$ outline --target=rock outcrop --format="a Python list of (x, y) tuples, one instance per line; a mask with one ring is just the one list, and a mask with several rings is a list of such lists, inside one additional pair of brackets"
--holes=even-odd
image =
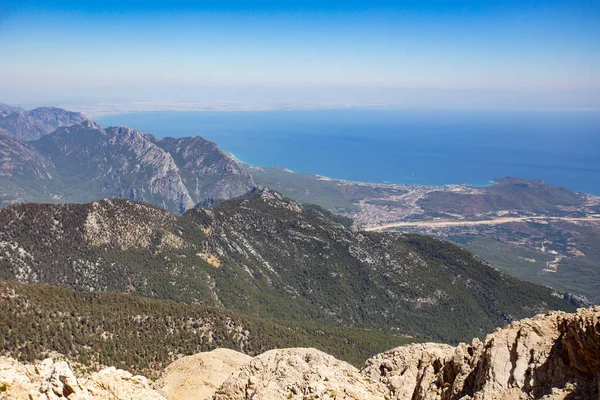
[(385, 384), (394, 399), (425, 398), (434, 397), (437, 392), (437, 388), (431, 385), (431, 381), (435, 380), (442, 367), (452, 359), (455, 349), (450, 345), (430, 343), (423, 344), (419, 343), (396, 348), (375, 356), (367, 361), (362, 373), (374, 380)]
[(327, 354), (315, 349), (295, 348), (297, 349), (283, 349), (268, 351), (256, 357), (249, 363), (241, 368), (237, 375), (225, 381), (212, 398), (214, 400), (261, 399), (265, 400), (292, 399), (341, 399), (346, 400), (357, 399), (368, 400), (383, 399), (386, 393), (386, 387), (363, 375), (354, 367)]
[(487, 336), (484, 342), (474, 338), (472, 345), (461, 344), (456, 347), (433, 343), (413, 344), (396, 348), (375, 356), (367, 361), (362, 371), (319, 350), (308, 348), (296, 348), (271, 350), (253, 358), (231, 350), (220, 349), (180, 359), (166, 368), (161, 378), (154, 385), (159, 392), (153, 390), (146, 378), (112, 367), (90, 374), (74, 373), (66, 362), (47, 359), (32, 365), (26, 365), (9, 358), (0, 357), (0, 400), (17, 399), (159, 399), (180, 400), (197, 399), (230, 400), (326, 399), (363, 400), (502, 400), (540, 399), (551, 400), (599, 399), (600, 353), (600, 307), (579, 310), (576, 314), (553, 312), (516, 322)]
[(553, 312), (518, 321), (487, 336), (484, 342), (474, 339), (471, 345), (461, 344), (456, 347), (432, 343), (413, 344), (396, 348), (369, 359), (360, 373), (353, 367), (317, 350), (311, 349), (289, 349), (269, 351), (255, 358), (224, 383), (214, 394), (212, 400), (239, 399), (262, 399), (301, 398), (324, 399), (447, 400), (468, 399), (477, 400), (526, 399), (599, 399), (600, 353), (600, 307), (579, 310), (575, 314)]
[(376, 356), (368, 360), (362, 373), (387, 385), (392, 399), (435, 400), (446, 400), (468, 398), (483, 400), (536, 398), (553, 399), (597, 399), (600, 370), (600, 306), (592, 309), (579, 309), (576, 314), (553, 312), (516, 322), (487, 336), (483, 343), (476, 338), (471, 345), (461, 344), (451, 352), (444, 346), (429, 344), (400, 347)]
[(149, 381), (144, 376), (134, 376), (129, 372), (110, 367), (94, 373), (77, 376), (65, 361), (55, 361), (49, 358), (32, 365), (26, 365), (10, 358), (0, 357), (0, 400), (18, 400), (22, 399), (39, 400), (55, 400), (59, 399), (78, 400), (92, 399), (105, 400), (128, 400), (132, 399), (165, 400), (165, 398), (151, 388)]
[(204, 352), (182, 358), (170, 364), (155, 385), (159, 392), (169, 399), (186, 400), (204, 399), (214, 394), (217, 388), (244, 365), (250, 361), (252, 357), (230, 349), (220, 348), (208, 352)]
[(28, 111), (18, 108), (3, 106), (0, 109), (0, 128), (3, 128), (12, 134), (25, 141), (29, 141), (38, 139), (43, 136), (49, 134), (60, 127), (74, 125), (88, 119), (81, 113), (68, 111), (60, 108), (52, 107), (41, 107)]

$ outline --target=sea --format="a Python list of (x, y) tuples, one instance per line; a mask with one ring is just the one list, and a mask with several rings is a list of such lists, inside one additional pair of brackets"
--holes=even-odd
[(95, 120), (103, 126), (125, 125), (159, 137), (179, 137), (199, 135), (218, 144), (220, 148), (246, 163), (258, 166), (281, 166), (296, 172), (308, 172), (339, 179), (369, 182), (426, 185), (468, 184), (478, 186), (490, 184), (493, 178), (509, 176), (542, 180), (549, 184), (563, 186), (575, 191), (600, 195), (600, 111), (500, 110), (445, 110), (390, 108), (349, 108), (338, 110), (185, 112), (179, 111), (141, 112), (102, 116)]

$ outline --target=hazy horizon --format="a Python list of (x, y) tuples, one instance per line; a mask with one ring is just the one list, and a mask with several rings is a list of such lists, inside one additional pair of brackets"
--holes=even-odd
[(199, 103), (213, 107), (223, 103), (236, 109), (331, 107), (376, 105), (381, 106), (488, 108), (600, 109), (600, 4), (595, 1), (455, 1), (429, 1), (398, 4), (394, 2), (286, 2), (221, 2), (217, 6), (177, 0), (169, 2), (134, 2), (20, 1), (4, 0), (0, 17), (0, 91), (4, 102), (27, 106), (68, 105), (75, 109), (146, 102), (149, 110), (168, 104)]

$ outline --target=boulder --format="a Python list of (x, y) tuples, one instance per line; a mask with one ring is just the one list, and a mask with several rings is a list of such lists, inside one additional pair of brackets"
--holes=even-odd
[(204, 352), (182, 358), (170, 364), (164, 371), (161, 378), (154, 384), (158, 391), (168, 399), (173, 400), (203, 400), (213, 395), (218, 387), (243, 365), (249, 362), (252, 357), (233, 350), (220, 348), (208, 352)]
[(384, 385), (373, 381), (368, 377), (360, 374), (358, 369), (345, 362), (338, 360), (331, 356), (318, 350), (309, 348), (291, 348), (268, 351), (254, 358), (239, 370), (237, 374), (225, 381), (213, 396), (213, 400), (259, 399), (263, 400), (296, 399), (381, 400), (386, 398), (386, 389)]

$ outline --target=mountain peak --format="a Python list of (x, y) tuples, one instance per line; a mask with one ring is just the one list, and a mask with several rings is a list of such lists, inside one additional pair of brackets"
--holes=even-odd
[(36, 140), (55, 131), (57, 128), (74, 125), (88, 119), (82, 113), (68, 111), (60, 108), (52, 107), (41, 107), (28, 111), (3, 105), (0, 109), (0, 127), (5, 129), (9, 132), (23, 140), (28, 141)]
[(80, 122), (79, 125), (83, 127), (83, 128), (95, 130), (103, 130), (103, 129), (100, 125), (95, 122), (87, 119)]
[(133, 129), (127, 126), (121, 125), (119, 126), (112, 126), (108, 128), (107, 127), (107, 131), (110, 131), (116, 134), (123, 135), (131, 135), (133, 134), (138, 135), (142, 135), (141, 131), (137, 130), (138, 129)]
[[(54, 132), (17, 149), (20, 155), (10, 156), (14, 159), (31, 159), (35, 155), (41, 166), (35, 176), (48, 175), (57, 176), (51, 187), (46, 187), (44, 182), (37, 182), (34, 190), (16, 196), (0, 192), (0, 201), (5, 204), (17, 201), (47, 201), (49, 197), (71, 202), (85, 202), (109, 197), (145, 201), (179, 214), (199, 204), (240, 196), (248, 192), (253, 186), (252, 178), (230, 159), (213, 143), (198, 137), (189, 140), (171, 139), (159, 140), (152, 136), (126, 126), (109, 127), (105, 129), (91, 120), (84, 120), (72, 125), (57, 128)], [(11, 163), (0, 163), (0, 188), (24, 185), (9, 174), (14, 169)], [(8, 131), (4, 142), (24, 141)], [(50, 171), (43, 171), (45, 164)]]
[(288, 198), (284, 196), (280, 193), (267, 187), (255, 187), (251, 192), (261, 199), (263, 201), (272, 207), (288, 209), (297, 213), (302, 211), (301, 205), (295, 201)]

